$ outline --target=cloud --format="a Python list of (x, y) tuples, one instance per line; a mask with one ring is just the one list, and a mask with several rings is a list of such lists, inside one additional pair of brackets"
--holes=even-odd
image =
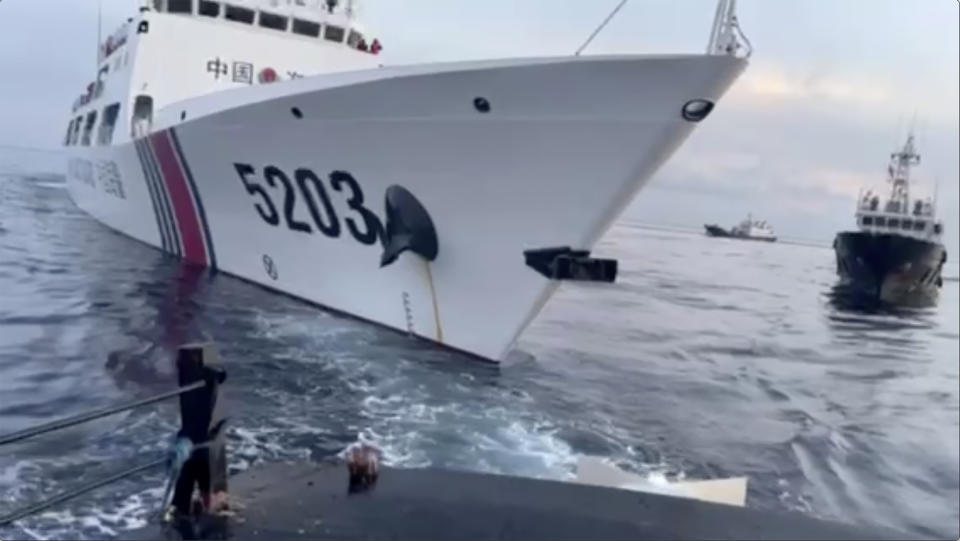
[(742, 151), (718, 149), (699, 154), (695, 160), (687, 159), (679, 160), (676, 166), (678, 172), (682, 175), (694, 176), (706, 182), (722, 183), (723, 179), (746, 174), (759, 169), (762, 164), (762, 157), (755, 153)]
[(792, 73), (779, 67), (770, 65), (751, 66), (729, 97), (734, 105), (769, 108), (786, 107), (816, 108), (822, 110), (846, 109), (852, 112), (872, 113), (893, 108), (897, 102), (892, 87), (860, 77), (827, 73)]
[(820, 187), (825, 193), (846, 197), (856, 197), (861, 190), (865, 187), (875, 183), (874, 179), (869, 175), (862, 171), (854, 171), (842, 170), (819, 167), (809, 172), (810, 181), (812, 185)]
[(956, 123), (956, 118), (960, 112), (957, 83), (950, 84), (918, 85), (908, 77), (900, 77), (890, 72), (867, 73), (856, 69), (830, 69), (824, 64), (814, 67), (797, 66), (792, 69), (774, 62), (753, 63), (727, 98), (734, 105), (759, 107), (798, 107), (837, 111), (843, 109), (859, 114), (862, 120), (881, 119), (916, 111), (921, 118), (926, 117), (936, 122)]
[[(910, 89), (887, 81), (882, 74), (868, 75), (853, 68), (842, 73), (825, 64), (814, 67), (788, 67), (768, 60), (752, 64), (715, 110), (655, 178), (653, 188), (640, 196), (653, 202), (638, 202), (636, 212), (645, 217), (660, 216), (658, 207), (676, 209), (661, 216), (664, 220), (683, 220), (693, 225), (718, 221), (731, 222), (751, 211), (768, 219), (784, 235), (828, 241), (835, 232), (850, 227), (855, 199), (862, 188), (886, 190), (885, 179), (888, 154), (903, 143), (913, 103), (905, 98)], [(916, 130), (925, 162), (916, 172), (913, 194), (930, 195), (934, 179), (940, 178), (940, 201), (949, 237), (953, 237), (960, 226), (954, 201), (960, 196), (957, 180), (960, 176), (960, 130), (956, 111), (957, 95), (950, 96), (948, 89), (939, 89), (939, 98), (919, 104), (940, 114), (926, 114), (921, 108)], [(675, 201), (683, 201), (684, 209), (677, 211)]]
[(814, 99), (831, 101), (853, 106), (868, 106), (873, 107), (889, 105), (893, 100), (889, 89), (877, 84), (834, 76), (793, 76), (774, 70), (760, 68), (747, 76), (742, 87), (744, 92), (753, 97), (776, 99)]

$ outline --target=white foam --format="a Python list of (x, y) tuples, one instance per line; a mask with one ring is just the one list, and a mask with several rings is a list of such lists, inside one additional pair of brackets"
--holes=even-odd
[[(287, 338), (299, 340), (306, 338), (317, 344), (327, 343), (349, 333), (354, 333), (363, 327), (351, 326), (350, 322), (319, 310), (305, 310), (292, 313), (287, 312), (279, 313), (267, 313), (260, 311), (256, 313), (254, 322), (258, 328), (254, 336), (267, 339), (274, 343), (279, 344), (285, 343)], [(300, 355), (304, 354), (304, 349), (293, 347), (288, 353)]]
[(309, 459), (310, 450), (303, 448), (291, 448), (282, 444), (279, 437), (286, 431), (277, 427), (232, 427), (228, 432), (230, 451), (228, 455), (231, 469), (242, 471), (253, 465), (267, 460), (288, 459)]
[[(421, 385), (413, 386), (395, 378), (375, 386), (372, 393), (361, 400), (361, 415), (370, 421), (359, 430), (358, 441), (374, 445), (382, 451), (385, 465), (408, 468), (438, 465), (478, 471), (552, 478), (572, 478), (576, 457), (567, 443), (558, 437), (558, 427), (542, 420), (524, 419), (524, 412), (502, 406), (488, 407), (474, 407), (453, 397), (447, 403), (430, 403), (431, 394)], [(528, 395), (518, 396), (510, 390), (504, 390), (505, 398), (513, 404), (525, 405), (533, 401)], [(402, 392), (385, 392), (389, 390), (402, 388)]]
[(18, 460), (11, 465), (6, 467), (0, 471), (0, 485), (5, 485), (16, 486), (23, 476), (22, 473), (29, 469), (37, 469), (35, 462), (24, 460)]
[(88, 509), (84, 508), (81, 516), (70, 510), (47, 511), (25, 520), (21, 521), (21, 530), (37, 539), (76, 536), (78, 528), (86, 532), (97, 531), (95, 538), (110, 537), (118, 537), (120, 532), (138, 529), (146, 526), (151, 514), (158, 511), (164, 488), (159, 486), (127, 496), (115, 505)]

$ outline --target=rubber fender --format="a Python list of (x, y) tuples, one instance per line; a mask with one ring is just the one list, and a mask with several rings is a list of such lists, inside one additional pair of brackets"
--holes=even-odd
[(384, 233), (382, 237), (383, 251), (380, 268), (390, 265), (404, 252), (408, 250), (419, 255), (428, 261), (434, 261), (438, 254), (438, 237), (432, 220), (427, 210), (409, 190), (399, 185), (393, 185), (387, 188), (385, 196), (385, 207), (386, 223)]

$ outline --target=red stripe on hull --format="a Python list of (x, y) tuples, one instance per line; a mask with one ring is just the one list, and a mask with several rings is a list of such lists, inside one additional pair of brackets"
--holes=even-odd
[(163, 179), (171, 199), (175, 212), (184, 250), (184, 257), (187, 261), (198, 264), (207, 265), (208, 261), (201, 228), (197, 214), (185, 176), (179, 164), (169, 137), (169, 133), (165, 131), (151, 136), (151, 142), (162, 172)]

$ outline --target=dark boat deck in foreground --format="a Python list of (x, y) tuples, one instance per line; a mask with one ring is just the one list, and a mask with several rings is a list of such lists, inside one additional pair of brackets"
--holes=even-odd
[[(384, 467), (371, 485), (370, 476), (375, 470), (377, 451), (371, 447), (353, 446), (346, 452), (353, 476), (345, 463), (271, 465), (260, 467), (228, 479), (225, 416), (219, 396), (226, 377), (216, 346), (211, 343), (183, 344), (177, 355), (178, 387), (145, 399), (77, 415), (1, 436), (0, 446), (24, 440), (161, 401), (176, 399), (180, 401), (181, 427), (167, 456), (32, 504), (0, 518), (2, 526), (76, 498), (120, 480), (166, 464), (170, 474), (163, 502), (169, 503), (170, 521), (155, 515), (155, 523), (139, 531), (123, 533), (123, 539), (232, 539), (255, 540), (296, 539), (524, 540), (533, 539), (574, 540), (647, 540), (806, 539), (841, 540), (906, 539), (901, 532), (820, 521), (804, 515), (758, 510), (655, 494), (573, 483), (431, 469), (398, 470)], [(225, 501), (231, 513), (203, 514), (195, 503), (195, 494), (205, 506), (221, 510)]]
[[(767, 539), (904, 539), (901, 533), (819, 521), (802, 515), (762, 511), (629, 491), (559, 482), (439, 470), (400, 470), (384, 468), (376, 485), (362, 493), (349, 494), (347, 468), (343, 465), (272, 465), (231, 478), (231, 501), (242, 505), (236, 517), (219, 521), (200, 535), (203, 539), (230, 538), (249, 540), (306, 539), (524, 540), (535, 539), (578, 540), (595, 539)], [(124, 538), (135, 539), (182, 539), (180, 533), (154, 526)]]

